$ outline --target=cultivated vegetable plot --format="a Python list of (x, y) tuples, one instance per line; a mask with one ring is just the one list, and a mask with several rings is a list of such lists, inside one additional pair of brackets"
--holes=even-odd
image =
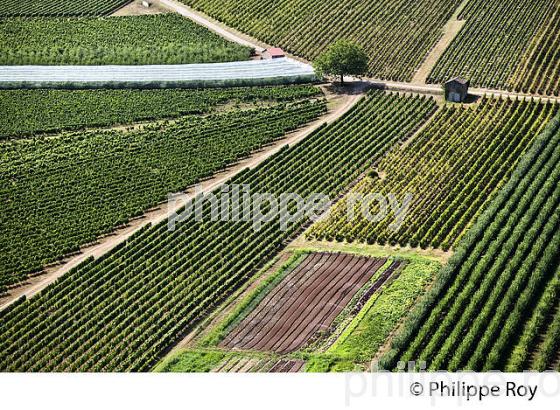
[[(181, 350), (164, 359), (154, 370), (166, 372), (262, 372), (283, 371), (330, 372), (364, 370), (390, 335), (418, 298), (422, 296), (441, 266), (438, 262), (421, 258), (405, 259), (398, 257), (377, 257), (327, 253), (308, 250), (297, 251), (280, 267), (268, 276), (269, 267), (260, 272), (267, 277), (255, 287), (250, 287), (250, 292), (236, 301), (235, 306), (220, 323), (212, 323), (201, 331), (199, 340), (192, 340), (188, 350)], [(317, 312), (318, 305), (312, 302), (312, 294), (294, 310), (293, 322), (282, 321), (279, 313), (286, 310), (284, 305), (297, 306), (298, 297), (305, 289), (326, 281), (325, 287), (349, 288), (349, 284), (342, 277), (348, 269), (355, 272), (360, 264), (386, 261), (352, 297), (329, 325), (324, 321), (325, 317)], [(322, 323), (317, 332), (296, 351), (285, 353), (273, 351), (251, 350), (239, 350), (240, 344), (231, 345), (234, 340), (251, 343), (261, 334), (279, 327), (278, 319), (283, 322), (283, 335), (288, 339), (294, 337), (293, 330), (311, 316)], [(325, 310), (339, 309), (341, 298), (349, 298), (343, 294), (331, 298), (326, 289), (320, 289), (321, 299), (318, 304), (326, 304)], [(324, 275), (329, 269), (338, 272), (338, 276), (331, 281)], [(296, 329), (298, 335), (306, 335), (302, 329)]]
[[(557, 117), (521, 160), (511, 178), (465, 237), (447, 266), (439, 274), (435, 285), (410, 317), (403, 331), (393, 342), (393, 349), (384, 359), (384, 367), (395, 367), (397, 360), (427, 361), (430, 370), (447, 369), (452, 371), (467, 369), (475, 371), (505, 369), (517, 371), (534, 368), (558, 367), (559, 330), (558, 321), (558, 284), (560, 244), (560, 121)], [(539, 341), (539, 334), (543, 335), (543, 341)]]
[(89, 127), (128, 124), (139, 121), (178, 117), (182, 115), (207, 113), (220, 105), (227, 104), (292, 101), (296, 98), (314, 97), (320, 94), (320, 90), (312, 86), (288, 87), (230, 88), (219, 90), (154, 89), (138, 90), (48, 90), (44, 89), (32, 90), (0, 90), (0, 138), (28, 136), (40, 132), (51, 132)]
[[(79, 249), (81, 245), (94, 241), (100, 235), (108, 232), (166, 199), (168, 193), (180, 191), (245, 156), (255, 149), (276, 139), (319, 116), (325, 109), (325, 102), (311, 100), (248, 110), (240, 110), (201, 118), (187, 117), (170, 124), (163, 123), (149, 126), (139, 131), (128, 132), (115, 130), (63, 135), (44, 139), (7, 141), (1, 145), (0, 170), (2, 213), (0, 217), (0, 285), (11, 284), (25, 278), (26, 274)], [(298, 97), (295, 89), (292, 96)]]
[(301, 360), (295, 360), (283, 359), (277, 360), (265, 358), (264, 359), (254, 358), (246, 358), (235, 356), (226, 359), (215, 368), (212, 372), (231, 373), (264, 372), (273, 373), (295, 373), (301, 371), (305, 364), (305, 361)]
[(386, 259), (359, 257), (347, 254), (314, 253), (310, 255), (271, 292), (264, 299), (254, 311), (234, 329), (221, 344), (223, 348), (272, 351), (279, 353), (288, 353), (300, 349), (321, 329), (328, 328), (358, 290), (386, 263)]
[[(335, 207), (328, 218), (312, 227), (308, 236), (320, 239), (406, 245), (425, 248), (432, 247), (447, 250), (454, 246), (464, 231), (477, 217), (490, 197), (507, 179), (520, 157), (546, 124), (558, 110), (558, 104), (484, 98), (476, 108), (466, 106), (446, 105), (407, 147), (394, 150), (378, 164), (379, 173), (371, 173), (352, 190), (349, 196)], [(400, 204), (411, 194), (411, 202), (401, 226), (394, 226), (398, 214), (389, 209), (388, 215), (379, 221), (366, 218), (363, 205), (369, 205), (371, 216), (380, 213), (380, 206), (376, 199), (352, 199), (351, 195), (360, 194), (364, 196), (378, 193), (387, 198), (392, 194)]]
[(203, 12), (228, 25), (270, 44), (278, 45), (292, 53), (313, 61), (330, 43), (342, 38), (356, 41), (363, 47), (370, 57), (369, 74), (377, 78), (393, 80), (411, 80), (414, 74), (431, 48), (435, 46), (442, 34), (442, 29), (462, 0), (393, 0), (389, 2), (381, 0), (356, 1), (352, 0), (280, 0), (265, 2), (258, 0), (225, 1), (221, 0), (181, 0), (186, 4)]
[(123, 65), (174, 64), (205, 63), (249, 60), (251, 52), (249, 48), (232, 43), (189, 20), (174, 14), (125, 17), (66, 19), (61, 18), (17, 19), (0, 20), (0, 34), (3, 40), (0, 46), (0, 65), (105, 65), (110, 64)]
[(0, 3), (0, 17), (26, 17), (49, 16), (71, 17), (88, 16), (97, 16), (108, 15), (132, 1), (132, 0), (61, 0), (54, 1), (42, 0), (6, 0)]
[(556, 1), (554, 11), (542, 26), (538, 34), (534, 37), (531, 45), (525, 54), (523, 60), (519, 65), (514, 75), (510, 80), (510, 87), (517, 91), (525, 93), (534, 93), (544, 95), (560, 95), (560, 2)]
[(327, 350), (327, 354), (338, 356), (355, 362), (370, 363), (378, 351), (397, 328), (402, 320), (418, 300), (424, 295), (427, 288), (432, 282), (441, 265), (437, 262), (421, 259), (401, 261), (394, 261), (389, 269), (393, 268), (396, 272), (391, 273), (389, 283), (384, 284), (382, 289), (374, 293), (361, 310), (332, 346)]
[[(459, 75), (469, 79), (474, 86), (502, 89), (513, 89), (511, 82), (515, 75), (516, 70), (522, 61), (525, 53), (529, 50), (534, 36), (548, 25), (554, 25), (551, 15), (557, 0), (538, 0), (523, 2), (516, 0), (495, 1), (481, 0), (473, 0), (468, 3), (460, 18), (466, 20), (466, 24), (440, 59), (430, 75), (429, 82), (440, 83)], [(546, 70), (553, 70), (557, 61), (545, 58), (534, 63)], [(541, 41), (554, 40), (558, 33), (551, 28), (541, 35)], [(547, 82), (545, 77), (530, 77), (531, 80)], [(542, 42), (537, 45), (533, 42), (533, 49), (542, 47)], [(548, 49), (552, 51), (552, 45), (548, 44)], [(543, 35), (550, 36), (544, 39)]]
[[(189, 220), (178, 224), (173, 232), (169, 231), (167, 222), (145, 229), (121, 246), (97, 260), (85, 263), (50, 286), (38, 296), (14, 306), (0, 315), (0, 370), (149, 370), (168, 347), (181, 339), (188, 330), (243, 283), (291, 237), (304, 227), (304, 220), (295, 221), (282, 230), (278, 221), (263, 222), (261, 229), (255, 230), (252, 222), (211, 222), (210, 205), (207, 201), (201, 222)], [(435, 102), (427, 97), (404, 97), (375, 92), (364, 99), (341, 119), (331, 125), (323, 127), (295, 146), (284, 149), (256, 168), (245, 172), (230, 181), (235, 184), (249, 184), (252, 192), (276, 194), (295, 192), (304, 198), (319, 192), (334, 197), (378, 159), (399, 139), (408, 137), (436, 108)]]

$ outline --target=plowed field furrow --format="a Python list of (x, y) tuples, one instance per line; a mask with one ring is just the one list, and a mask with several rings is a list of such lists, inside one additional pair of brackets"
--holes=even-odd
[(305, 363), (303, 360), (293, 360), (281, 359), (271, 368), (269, 372), (274, 373), (292, 373), (299, 372)]
[(337, 255), (333, 254), (321, 254), (317, 263), (309, 264), (305, 264), (304, 268), (298, 269), (298, 273), (293, 275), (289, 275), (284, 286), (277, 286), (278, 295), (261, 304), (251, 317), (253, 317), (253, 321), (247, 322), (244, 326), (245, 329), (242, 335), (239, 335), (237, 342), (244, 341), (246, 345), (257, 335), (267, 333), (270, 326), (273, 326), (274, 322), (281, 314), (288, 301), (292, 300), (298, 289), (302, 284), (306, 284), (316, 276), (319, 277), (324, 274), (324, 269), (336, 260)]
[[(320, 253), (308, 255), (301, 265), (286, 277), (232, 333), (222, 344), (223, 347), (251, 350), (273, 351), (283, 353), (292, 352), (304, 346), (319, 329), (327, 329), (359, 289), (386, 263), (386, 259), (377, 259), (341, 254)], [(375, 285), (381, 286), (393, 272), (392, 269), (389, 273), (382, 275), (383, 282), (376, 281)]]
[(243, 366), (238, 370), (238, 372), (243, 373), (251, 372), (259, 362), (259, 360), (257, 359), (245, 359), (244, 362)]
[(230, 364), (231, 359), (224, 359), (211, 371), (214, 372), (223, 372), (226, 367)]
[(235, 365), (228, 370), (229, 373), (233, 373), (242, 372), (244, 368), (251, 364), (251, 360), (249, 359), (240, 359)]
[(387, 268), (375, 282), (360, 299), (353, 310), (356, 315), (363, 307), (375, 292), (389, 280), (393, 275), (396, 272), (405, 264), (401, 261), (393, 261), (391, 265)]
[(229, 372), (236, 366), (240, 359), (235, 357), (231, 358), (230, 358), (219, 371), (222, 372)]
[(296, 361), (290, 370), (291, 373), (295, 373), (300, 371), (303, 367), (305, 364), (305, 362), (303, 361)]
[(261, 332), (249, 343), (244, 343), (244, 348), (260, 350), (268, 347), (272, 350), (283, 336), (297, 325), (292, 321), (298, 317), (306, 317), (308, 313), (304, 310), (309, 306), (313, 306), (324, 297), (324, 300), (328, 300), (329, 292), (336, 288), (336, 282), (332, 283), (337, 277), (336, 273), (341, 267), (343, 270), (342, 276), (355, 267), (357, 261), (353, 260), (349, 255), (343, 255), (336, 258), (334, 264), (326, 266), (313, 277), (304, 284), (296, 286), (296, 292), (287, 300), (283, 302), (280, 310), (271, 319), (265, 318), (267, 325), (265, 328), (267, 332)]
[[(282, 351), (292, 351), (302, 346), (307, 341), (320, 329), (328, 329), (329, 326), (348, 303), (352, 297), (367, 281), (369, 272), (374, 272), (383, 266), (385, 261), (383, 260), (374, 263), (367, 263), (362, 266), (357, 274), (354, 275), (352, 282), (343, 281), (343, 286), (333, 298), (328, 298), (330, 309), (322, 315), (316, 309), (306, 315), (306, 319), (298, 326), (298, 328), (290, 333), (290, 337), (285, 337), (283, 343), (279, 345), (278, 349)], [(291, 344), (287, 341), (295, 337)]]
[(308, 265), (313, 269), (317, 269), (324, 264), (331, 255), (316, 253), (305, 259), (296, 269), (292, 274), (287, 276), (263, 301), (256, 309), (253, 316), (255, 320), (246, 322), (232, 331), (222, 344), (222, 346), (226, 346), (230, 343), (234, 343), (246, 336), (246, 334), (259, 325), (259, 316), (262, 311), (269, 311), (275, 306), (280, 307), (279, 302), (287, 297), (290, 291), (295, 290), (294, 285), (300, 280), (301, 276), (306, 274)]

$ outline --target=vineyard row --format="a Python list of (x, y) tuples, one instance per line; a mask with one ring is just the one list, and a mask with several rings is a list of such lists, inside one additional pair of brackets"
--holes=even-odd
[[(519, 163), (513, 175), (461, 242), (452, 258), (439, 274), (435, 284), (426, 297), (414, 310), (399, 336), (394, 339), (392, 349), (383, 359), (383, 367), (393, 368), (398, 360), (427, 362), (429, 370), (445, 370), (456, 371), (464, 369), (474, 371), (543, 369), (555, 366), (560, 340), (557, 300), (560, 248), (560, 118), (556, 117), (537, 139)], [(539, 343), (541, 333), (545, 339)]]
[[(197, 222), (189, 220), (178, 225), (175, 231), (168, 231), (167, 222), (143, 230), (125, 243), (97, 260), (89, 260), (58, 280), (34, 298), (19, 303), (0, 313), (0, 369), (8, 371), (38, 370), (77, 371), (134, 371), (150, 369), (167, 349), (182, 338), (186, 332), (246, 281), (283, 246), (286, 240), (302, 230), (305, 220), (296, 220), (284, 231), (277, 220), (264, 223), (260, 230), (254, 230), (251, 222), (211, 222), (210, 205), (206, 202), (203, 221)], [(377, 160), (397, 141), (410, 135), (436, 109), (436, 103), (427, 97), (404, 97), (376, 92), (366, 97), (348, 113), (333, 124), (321, 128), (293, 147), (287, 147), (254, 169), (244, 171), (232, 180), (232, 184), (250, 184), (252, 192), (265, 192), (276, 195), (287, 192), (296, 193), (305, 198), (314, 193), (321, 192), (333, 198)]]

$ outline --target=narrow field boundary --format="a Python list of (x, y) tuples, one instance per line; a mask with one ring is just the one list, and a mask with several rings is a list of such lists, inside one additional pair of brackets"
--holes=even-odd
[[(117, 230), (112, 234), (102, 238), (96, 243), (91, 246), (81, 249), (79, 254), (69, 257), (60, 264), (46, 268), (46, 273), (28, 279), (26, 283), (21, 286), (10, 289), (7, 296), (0, 298), (0, 310), (4, 309), (23, 296), (30, 298), (40, 292), (53, 282), (90, 257), (97, 258), (108, 252), (148, 224), (155, 225), (165, 220), (171, 211), (178, 211), (185, 203), (196, 195), (190, 186), (176, 201), (174, 209), (168, 209), (167, 203), (146, 212), (143, 217), (131, 221), (127, 226)], [(335, 94), (326, 90), (327, 101), (332, 108), (326, 114), (304, 127), (289, 134), (284, 138), (273, 143), (261, 150), (253, 153), (250, 157), (231, 166), (200, 184), (201, 191), (205, 193), (210, 192), (217, 188), (242, 171), (248, 168), (254, 168), (286, 146), (296, 144), (304, 139), (324, 124), (334, 122), (352, 108), (363, 96), (360, 84), (357, 89), (349, 90), (347, 94)]]
[(436, 118), (444, 106), (443, 102), (442, 104), (438, 104), (438, 108), (428, 120), (418, 128), (418, 130), (401, 144), (399, 148), (401, 149), (399, 150), (404, 150), (420, 135), (431, 125), (432, 125), (434, 118)]
[(498, 90), (482, 88), (469, 88), (469, 94), (480, 96), (484, 96), (498, 98), (517, 98), (523, 100), (529, 100), (540, 101), (544, 103), (551, 102), (560, 103), (560, 97), (550, 96), (537, 95), (533, 94), (528, 94)]
[(432, 70), (440, 58), (464, 26), (466, 24), (466, 20), (460, 20), (459, 17), (461, 13), (466, 6), (469, 0), (464, 0), (457, 8), (449, 20), (443, 28), (443, 35), (437, 44), (429, 53), (421, 66), (412, 79), (412, 83), (417, 84), (425, 84)]
[[(431, 84), (416, 84), (400, 82), (386, 82), (370, 78), (364, 78), (364, 81), (368, 82), (371, 88), (388, 91), (405, 92), (415, 94), (425, 94), (443, 97), (444, 93), (443, 85)], [(521, 100), (529, 100), (540, 101), (544, 103), (551, 102), (560, 103), (560, 97), (520, 93), (486, 88), (469, 88), (469, 95), (477, 96), (481, 97), (485, 96), (495, 98), (517, 98)]]
[(445, 265), (454, 252), (450, 251), (446, 252), (439, 249), (427, 249), (404, 247), (386, 245), (355, 243), (308, 240), (303, 235), (291, 243), (285, 250), (290, 251), (328, 252), (336, 252), (347, 253), (371, 257), (399, 257), (407, 259), (425, 259), (437, 261)]

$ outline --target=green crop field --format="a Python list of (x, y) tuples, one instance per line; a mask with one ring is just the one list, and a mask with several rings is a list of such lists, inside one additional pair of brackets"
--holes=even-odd
[(108, 15), (133, 0), (58, 0), (54, 2), (43, 0), (5, 0), (0, 5), (0, 17), (26, 17), (49, 16), (71, 17), (82, 16), (97, 16)]
[(251, 51), (249, 48), (232, 43), (216, 35), (205, 28), (175, 14), (124, 17), (65, 19), (61, 18), (9, 19), (0, 21), (0, 36), (3, 40), (0, 46), (0, 65), (103, 65), (180, 64), (236, 61), (249, 59)]
[(556, 2), (553, 11), (551, 11), (551, 18), (546, 20), (546, 23), (541, 25), (539, 31), (532, 41), (530, 46), (526, 51), (521, 62), (518, 66), (514, 74), (509, 81), (509, 88), (519, 92), (546, 95), (560, 96), (560, 2)]
[[(0, 217), (0, 284), (5, 286), (25, 278), (26, 274), (79, 249), (81, 245), (92, 241), (167, 198), (167, 193), (179, 191), (220, 170), (256, 149), (281, 137), (286, 133), (314, 119), (325, 110), (324, 101), (304, 100), (250, 109), (239, 109), (206, 117), (185, 117), (172, 122), (156, 123), (134, 131), (111, 130), (64, 134), (42, 139), (18, 140), (1, 143), (0, 179), (3, 187), (0, 197), (3, 204), (3, 211)], [(308, 88), (290, 88), (293, 100), (298, 100), (298, 89), (306, 97), (309, 92)], [(284, 100), (285, 95), (270, 88), (269, 98), (278, 95)], [(257, 91), (256, 97), (265, 94)]]
[(208, 113), (221, 106), (288, 101), (292, 101), (296, 98), (314, 97), (320, 94), (320, 89), (310, 86), (293, 87), (234, 88), (219, 90), (148, 89), (144, 90), (57, 90), (53, 89), (23, 90), (0, 90), (0, 139), (10, 139), (19, 137), (34, 136), (38, 134), (100, 126), (126, 125), (139, 121), (155, 120), (165, 118), (175, 118), (183, 115)]
[[(361, 194), (365, 199), (369, 193), (394, 194), (398, 202), (403, 200), (408, 193), (413, 198), (401, 228), (394, 228), (395, 212), (381, 221), (368, 220), (360, 210), (367, 199), (353, 201), (346, 199), (337, 204), (328, 218), (313, 227), (308, 236), (320, 239), (386, 243), (394, 244), (449, 249), (455, 245), (465, 229), (478, 217), (483, 206), (496, 190), (506, 181), (525, 150), (546, 124), (558, 111), (558, 104), (484, 98), (477, 107), (448, 105), (438, 112), (426, 127), (404, 148), (396, 148), (377, 165), (377, 172), (369, 175), (354, 188), (350, 194)], [(379, 205), (371, 199), (371, 214), (379, 212)], [(348, 206), (355, 208), (355, 218), (349, 219)]]
[(528, 2), (520, 2), (516, 0), (495, 1), (479, 0), (470, 0), (459, 18), (467, 21), (465, 26), (440, 59), (430, 75), (429, 82), (442, 82), (459, 75), (469, 79), (474, 86), (512, 90), (544, 94), (557, 95), (560, 91), (558, 72), (559, 61), (558, 56), (558, 16), (560, 4), (557, 0), (536, 0)]
[(370, 58), (369, 75), (377, 78), (395, 80), (410, 80), (431, 48), (435, 46), (442, 34), (443, 27), (461, 1), (457, 0), (392, 0), (389, 5), (384, 1), (378, 0), (356, 1), (291, 0), (268, 2), (253, 0), (226, 1), (218, 0), (181, 0), (186, 4), (228, 25), (270, 44), (280, 46), (292, 53), (310, 60), (315, 59), (330, 43), (342, 38), (354, 40), (364, 48)]
[[(209, 325), (208, 332), (191, 344), (187, 350), (182, 349), (166, 358), (155, 370), (165, 372), (222, 372), (244, 368), (251, 372), (269, 371), (274, 364), (282, 360), (304, 358), (308, 359), (305, 365), (304, 372), (332, 372), (348, 370), (363, 370), (365, 366), (415, 302), (423, 296), (428, 285), (433, 281), (435, 273), (441, 268), (441, 263), (421, 258), (405, 259), (398, 257), (390, 258), (354, 296), (347, 306), (336, 318), (331, 326), (335, 331), (338, 337), (333, 344), (331, 336), (327, 333), (327, 339), (319, 337), (297, 351), (286, 356), (266, 351), (246, 350), (225, 351), (220, 344), (237, 326), (251, 314), (262, 307), (262, 303), (269, 297), (290, 287), (287, 277), (301, 265), (306, 265), (310, 255), (316, 255), (313, 250), (297, 249), (282, 266), (261, 282), (245, 296), (237, 300), (235, 308), (221, 321)], [(378, 282), (382, 276), (391, 277), (381, 288), (372, 289), (373, 284)], [(371, 256), (364, 252), (356, 252), (360, 256)]]
[(401, 334), (393, 342), (393, 350), (385, 357), (384, 366), (391, 368), (399, 360), (427, 361), (429, 370), (448, 369), (453, 371), (464, 369), (475, 371), (501, 369), (512, 370), (558, 368), (557, 355), (559, 343), (557, 297), (560, 248), (559, 214), (560, 192), (558, 181), (560, 177), (560, 122), (557, 117), (536, 140), (527, 154), (523, 157), (511, 178), (460, 244), (455, 255), (439, 274), (436, 283), (425, 300), (414, 311)]
[[(237, 222), (211, 221), (210, 204), (206, 202), (203, 221), (179, 223), (174, 231), (169, 231), (167, 220), (156, 226), (146, 228), (102, 258), (88, 261), (61, 278), (38, 296), (23, 302), (2, 313), (0, 320), (3, 331), (0, 335), (0, 370), (116, 370), (149, 370), (165, 350), (249, 277), (255, 268), (274, 255), (286, 240), (300, 230), (304, 223), (302, 219), (292, 222), (286, 230), (281, 230), (278, 221), (265, 222), (259, 231), (254, 229), (252, 222)], [(232, 180), (231, 184), (248, 184), (253, 192), (283, 193), (294, 192), (305, 198), (312, 193), (321, 192), (334, 197), (397, 141), (413, 132), (435, 109), (435, 101), (425, 97), (403, 97), (376, 92), (365, 98), (339, 121), (323, 127), (297, 145), (284, 149), (256, 168), (242, 173)], [(41, 332), (34, 331), (39, 324)]]
[[(207, 373), (386, 372), (454, 372), (437, 386), (411, 375), (399, 376), (390, 393), (419, 394), (418, 400), (469, 403), (490, 384), (463, 384), (462, 372), (560, 372), (560, 0), (7, 0), (0, 3), (0, 372), (203, 372)], [(380, 405), (378, 390), (358, 392), (345, 376), (348, 385), (302, 396), (284, 385), (296, 378), (276, 378), (270, 402), (251, 400), (266, 391), (257, 384), (231, 382), (197, 388), (201, 376), (177, 376), (149, 382), (166, 384), (154, 402), (140, 379), (129, 394), (125, 384), (110, 384), (135, 410), (152, 403), (207, 408), (295, 407), (333, 407), (332, 396), (346, 392), (346, 402)], [(87, 396), (90, 407), (106, 408), (93, 399), (116, 400), (92, 383), (83, 394), (77, 385), (6, 375), (0, 384), (1, 406), (66, 409), (64, 399)], [(526, 373), (514, 399), (559, 402), (545, 391), (545, 376)], [(501, 396), (509, 398), (510, 385), (495, 380)], [(167, 400), (174, 394), (183, 395), (180, 404)], [(300, 388), (311, 380), (302, 375)]]

